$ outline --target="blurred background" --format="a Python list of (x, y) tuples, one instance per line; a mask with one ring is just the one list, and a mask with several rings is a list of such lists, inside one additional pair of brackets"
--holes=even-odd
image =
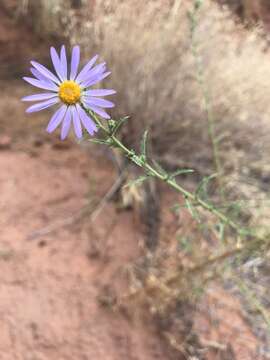
[[(254, 227), (262, 235), (268, 233), (269, 224), (270, 142), (270, 56), (269, 51), (270, 3), (264, 0), (0, 0), (0, 189), (0, 315), (1, 321), (0, 358), (4, 360), (87, 359), (193, 359), (249, 360), (270, 358), (269, 250), (262, 254), (255, 251), (244, 258), (234, 258), (190, 277), (185, 270), (202, 263), (208, 256), (225, 251), (232, 238), (212, 217), (204, 214), (198, 226), (195, 216), (182, 206), (184, 200), (155, 182), (137, 187), (124, 187), (125, 183), (141, 174), (114, 153), (88, 142), (78, 144), (72, 134), (62, 143), (57, 132), (51, 135), (44, 132), (50, 117), (50, 111), (26, 115), (22, 97), (32, 93), (33, 89), (22, 81), (22, 77), (29, 74), (29, 61), (36, 60), (52, 69), (49, 53), (50, 45), (58, 49), (64, 43), (69, 51), (72, 45), (81, 45), (83, 63), (96, 54), (100, 55), (99, 61), (105, 61), (112, 73), (102, 86), (115, 89), (113, 117), (131, 116), (121, 134), (122, 141), (132, 149), (138, 149), (144, 130), (149, 129), (151, 156), (170, 172), (180, 167), (195, 169), (194, 175), (178, 179), (191, 191), (196, 190), (203, 177), (216, 173), (220, 175), (204, 194), (243, 224)], [(178, 273), (180, 281), (165, 289), (161, 280)], [(130, 302), (130, 291), (136, 294)]]

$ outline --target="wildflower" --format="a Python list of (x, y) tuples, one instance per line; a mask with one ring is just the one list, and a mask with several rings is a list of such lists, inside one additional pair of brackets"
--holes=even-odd
[(26, 113), (36, 112), (50, 107), (56, 104), (61, 105), (51, 118), (47, 128), (48, 133), (52, 133), (61, 123), (61, 140), (66, 139), (72, 124), (77, 138), (82, 138), (82, 126), (86, 129), (91, 136), (97, 131), (96, 124), (84, 110), (83, 107), (87, 108), (105, 119), (111, 118), (104, 109), (114, 107), (113, 103), (100, 97), (116, 93), (111, 89), (90, 89), (91, 86), (97, 84), (111, 73), (106, 70), (105, 62), (94, 66), (98, 56), (94, 56), (82, 69), (78, 74), (80, 55), (80, 46), (73, 47), (71, 59), (71, 68), (69, 73), (65, 47), (61, 46), (60, 57), (56, 52), (55, 48), (51, 47), (51, 58), (56, 74), (54, 74), (44, 66), (32, 60), (30, 70), (34, 77), (24, 77), (23, 79), (30, 84), (38, 88), (49, 91), (24, 97), (22, 101), (37, 101), (37, 103), (27, 108)]

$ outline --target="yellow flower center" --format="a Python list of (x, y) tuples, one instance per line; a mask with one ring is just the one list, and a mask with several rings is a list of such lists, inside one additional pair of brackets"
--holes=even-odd
[(60, 100), (66, 104), (71, 105), (76, 103), (79, 102), (81, 95), (81, 89), (79, 85), (73, 81), (69, 80), (65, 80), (59, 87), (59, 91), (58, 93)]

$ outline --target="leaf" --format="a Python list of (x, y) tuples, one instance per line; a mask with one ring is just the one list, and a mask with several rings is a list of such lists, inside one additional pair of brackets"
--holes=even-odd
[(134, 186), (136, 186), (142, 184), (144, 181), (149, 179), (149, 176), (143, 175), (134, 180), (129, 181), (123, 188)]
[(188, 209), (191, 215), (196, 221), (200, 222), (200, 219), (197, 211), (194, 207), (193, 205), (187, 197), (185, 200), (187, 209)]
[(129, 116), (124, 116), (126, 117), (121, 118), (116, 122), (114, 127), (113, 130), (113, 135), (114, 135), (120, 130), (123, 125), (129, 118)]
[(143, 137), (141, 143), (141, 155), (145, 160), (146, 158), (147, 146), (148, 130), (146, 130), (143, 135)]
[(195, 172), (194, 171), (193, 169), (179, 169), (177, 170), (170, 175), (170, 178), (173, 178), (180, 175), (191, 173)]
[(216, 173), (209, 176), (203, 178), (199, 184), (195, 192), (195, 196), (197, 197), (201, 197), (200, 195), (202, 192), (205, 197), (207, 194), (207, 187), (209, 182), (213, 179), (217, 177), (219, 175)]
[(110, 139), (101, 139), (96, 138), (92, 139), (87, 140), (93, 143), (107, 145), (111, 145), (111, 143)]
[(144, 167), (143, 166), (145, 162), (145, 159), (143, 157), (136, 155), (137, 154), (133, 151), (132, 151), (133, 153), (128, 155), (128, 158), (133, 162), (140, 167)]
[(225, 132), (216, 137), (215, 141), (217, 145), (218, 144), (221, 143), (224, 139), (228, 138), (230, 135), (228, 132)]
[(217, 225), (218, 231), (218, 235), (222, 243), (224, 243), (225, 233), (226, 224), (222, 223), (224, 222), (219, 222)]
[(111, 132), (113, 132), (117, 123), (115, 120), (111, 119), (109, 119), (108, 122), (108, 126)]

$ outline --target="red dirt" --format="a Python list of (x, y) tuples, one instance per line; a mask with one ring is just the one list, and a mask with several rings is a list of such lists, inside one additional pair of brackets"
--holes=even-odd
[(248, 325), (241, 305), (237, 298), (224, 291), (220, 286), (210, 286), (202, 300), (198, 305), (198, 310), (195, 316), (195, 323), (194, 330), (200, 334), (200, 343), (207, 348), (207, 360), (262, 360), (266, 358), (258, 353), (260, 343)]
[[(129, 213), (117, 214), (112, 204), (108, 204), (91, 226), (89, 216), (69, 227), (61, 227), (46, 236), (30, 237), (35, 231), (79, 211), (86, 203), (89, 181), (99, 186), (94, 190), (98, 196), (104, 194), (111, 184), (111, 170), (106, 162), (101, 166), (85, 152), (81, 151), (78, 147), (64, 150), (56, 150), (50, 145), (44, 145), (34, 156), (26, 152), (9, 150), (0, 152), (0, 182), (1, 190), (0, 211), (1, 215), (0, 254), (0, 317), (1, 321), (0, 358), (4, 360), (25, 359), (140, 359), (163, 359), (168, 358), (163, 350), (158, 337), (154, 335), (152, 325), (142, 324), (139, 319), (130, 322), (122, 315), (105, 308), (99, 304), (98, 298), (104, 285), (114, 286), (123, 283), (123, 270), (138, 253), (138, 234), (135, 230), (132, 218)], [(97, 245), (98, 251), (93, 251), (93, 245)], [(91, 169), (88, 176), (85, 169)]]
[[(141, 320), (140, 315), (122, 313), (110, 306), (111, 294), (120, 296), (127, 292), (126, 269), (140, 253), (138, 245), (141, 235), (135, 227), (133, 215), (129, 212), (117, 212), (114, 203), (108, 203), (92, 222), (90, 212), (82, 213), (81, 209), (95, 209), (114, 181), (113, 169), (99, 148), (83, 148), (69, 140), (63, 143), (57, 140), (57, 136), (47, 136), (43, 129), (48, 121), (49, 111), (26, 117), (24, 113), (25, 106), (18, 99), (29, 92), (29, 87), (19, 82), (2, 82), (2, 95), (0, 101), (0, 185), (1, 192), (0, 205), (0, 319), (1, 323), (0, 344), (0, 360), (74, 360), (80, 359), (111, 360), (132, 359), (136, 360), (171, 359), (169, 352), (165, 349), (151, 321)], [(63, 221), (70, 224), (63, 226)]]

